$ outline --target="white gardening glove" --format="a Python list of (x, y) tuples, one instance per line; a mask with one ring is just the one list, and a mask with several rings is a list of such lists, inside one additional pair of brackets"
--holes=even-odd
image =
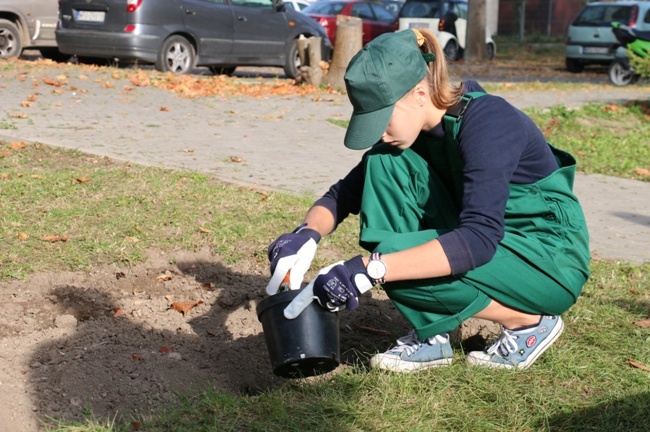
[(266, 289), (267, 294), (272, 295), (277, 293), (285, 278), (289, 272), (289, 289), (293, 290), (300, 289), (305, 273), (308, 271), (317, 249), (317, 244), (321, 238), (320, 234), (316, 231), (305, 226), (307, 225), (302, 225), (291, 233), (283, 234), (270, 245), (268, 249), (268, 256), (271, 263), (270, 267), (272, 275)]
[(350, 310), (356, 310), (359, 306), (359, 296), (372, 288), (374, 284), (368, 273), (360, 255), (349, 260), (337, 262), (321, 270), (316, 278), (310, 282), (304, 290), (295, 297), (284, 310), (284, 316), (288, 319), (293, 319), (300, 315), (309, 305), (315, 299), (321, 307), (333, 312), (340, 310), (342, 306)]

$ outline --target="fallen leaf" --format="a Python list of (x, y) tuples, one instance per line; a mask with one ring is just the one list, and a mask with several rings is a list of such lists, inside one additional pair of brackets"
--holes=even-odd
[(9, 155), (10, 155), (10, 151), (0, 151), (0, 157), (5, 157)]
[(13, 114), (11, 117), (13, 118), (24, 119), (28, 117), (28, 115), (23, 113), (16, 113), (18, 114)]
[(29, 238), (27, 234), (23, 232), (19, 232), (18, 236), (20, 240), (25, 241)]
[(202, 304), (204, 302), (202, 301), (182, 301), (178, 302), (174, 302), (171, 304), (171, 308), (177, 311), (182, 313), (185, 316), (189, 310), (198, 305)]
[(169, 112), (170, 111), (168, 107), (162, 106), (160, 107), (160, 111), (167, 112)]
[(142, 358), (138, 355), (133, 354), (132, 356), (132, 360), (142, 360)]
[(116, 279), (118, 279), (118, 280), (127, 276), (126, 275), (124, 272), (117, 272), (115, 275)]
[(211, 231), (205, 228), (201, 227), (199, 227), (199, 231), (203, 233), (210, 233)]
[(36, 179), (42, 179), (42, 176), (38, 174), (35, 174), (31, 176), (31, 178)]
[(173, 299), (173, 295), (168, 295), (164, 296), (164, 298), (171, 302)]
[(12, 149), (23, 149), (27, 147), (26, 143), (24, 142), (12, 142), (9, 148)]
[(170, 347), (164, 346), (159, 349), (159, 352), (164, 353), (170, 352), (171, 351), (175, 351), (175, 349), (174, 347)]
[(646, 371), (650, 372), (650, 367), (640, 362), (630, 358), (628, 358), (627, 361), (630, 366)]
[(120, 308), (113, 308), (113, 317), (126, 316), (128, 316), (128, 313), (127, 313)]
[(650, 320), (644, 320), (636, 322), (634, 324), (639, 327), (646, 327), (646, 328), (650, 327)]
[(637, 174), (638, 175), (646, 177), (650, 177), (650, 170), (643, 168), (637, 168), (635, 171)]
[(186, 148), (182, 150), (183, 152), (188, 153), (194, 153), (195, 150), (193, 149)]
[(21, 101), (21, 106), (25, 108), (27, 108), (31, 107), (31, 103), (28, 101), (23, 101), (22, 103)]
[(28, 95), (27, 98), (28, 101), (33, 102), (37, 100), (37, 96), (35, 95)]
[(119, 79), (120, 79), (120, 75), (119, 71), (113, 71), (112, 74), (112, 78), (116, 80)]
[(231, 162), (239, 163), (243, 161), (243, 158), (235, 156), (231, 156), (230, 158)]
[(89, 181), (90, 179), (86, 177), (80, 177), (73, 180), (73, 183), (84, 183)]
[(49, 236), (45, 236), (41, 239), (44, 241), (47, 241), (53, 243), (61, 241), (61, 242), (65, 242), (69, 239), (68, 238), (67, 236), (61, 236), (51, 235)]
[(172, 280), (174, 276), (172, 275), (166, 274), (162, 274), (164, 275), (159, 275), (157, 278), (158, 281), (165, 281)]

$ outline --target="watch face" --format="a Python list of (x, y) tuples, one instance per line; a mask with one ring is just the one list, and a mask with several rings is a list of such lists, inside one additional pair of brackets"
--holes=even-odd
[(376, 279), (381, 279), (385, 276), (386, 272), (386, 266), (382, 261), (378, 260), (371, 260), (367, 267), (367, 271), (371, 278)]

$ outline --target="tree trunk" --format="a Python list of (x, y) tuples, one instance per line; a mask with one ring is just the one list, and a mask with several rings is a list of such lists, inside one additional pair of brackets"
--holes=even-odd
[(322, 59), (321, 48), (321, 44), (322, 38), (316, 37), (304, 38), (302, 35), (297, 42), (298, 52), (302, 66), (300, 67), (301, 79), (305, 82), (316, 86), (320, 86), (323, 78), (323, 70), (320, 64)]
[(332, 61), (328, 73), (324, 78), (325, 82), (335, 89), (345, 89), (344, 75), (347, 67), (351, 59), (362, 47), (362, 19), (355, 17), (338, 15), (337, 18), (335, 43)]
[(486, 33), (486, 20), (487, 16), (486, 9), (486, 0), (473, 0), (469, 2), (468, 15), (464, 57), (466, 61), (474, 61), (483, 62), (487, 60)]

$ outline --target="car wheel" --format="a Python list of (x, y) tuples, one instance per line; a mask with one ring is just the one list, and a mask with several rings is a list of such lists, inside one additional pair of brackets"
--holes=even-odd
[(57, 48), (51, 47), (53, 48), (43, 48), (39, 49), (41, 56), (47, 59), (52, 60), (56, 62), (67, 62), (71, 57), (70, 55), (62, 53)]
[(236, 68), (237, 67), (227, 67), (213, 66), (209, 66), (209, 71), (215, 75), (221, 75), (232, 76)]
[(491, 43), (488, 43), (487, 46), (487, 56), (488, 60), (490, 60), (494, 59), (495, 55), (496, 47), (495, 49), (495, 44)]
[(566, 68), (569, 72), (574, 73), (579, 73), (583, 71), (584, 67), (584, 65), (577, 60), (575, 59), (570, 58), (566, 58), (565, 62)]
[(20, 37), (20, 33), (17, 27), (13, 22), (4, 19), (0, 19), (0, 58), (12, 58), (20, 56), (22, 52), (22, 43)]
[(608, 69), (608, 75), (611, 83), (617, 86), (626, 86), (634, 83), (638, 80), (638, 76), (631, 70), (623, 62), (619, 60), (614, 60), (610, 65)]
[(300, 67), (302, 66), (298, 52), (297, 41), (293, 40), (290, 45), (286, 59), (286, 63), (284, 69), (285, 74), (287, 78), (294, 79), (300, 76)]
[(188, 40), (181, 36), (176, 35), (170, 37), (164, 42), (160, 51), (158, 57), (155, 67), (158, 71), (167, 72), (171, 72), (177, 74), (185, 74), (191, 72), (194, 66), (195, 58), (194, 47)]
[(457, 44), (454, 40), (450, 40), (445, 46), (443, 51), (447, 60), (448, 61), (452, 62), (458, 59), (459, 53), (459, 49)]

